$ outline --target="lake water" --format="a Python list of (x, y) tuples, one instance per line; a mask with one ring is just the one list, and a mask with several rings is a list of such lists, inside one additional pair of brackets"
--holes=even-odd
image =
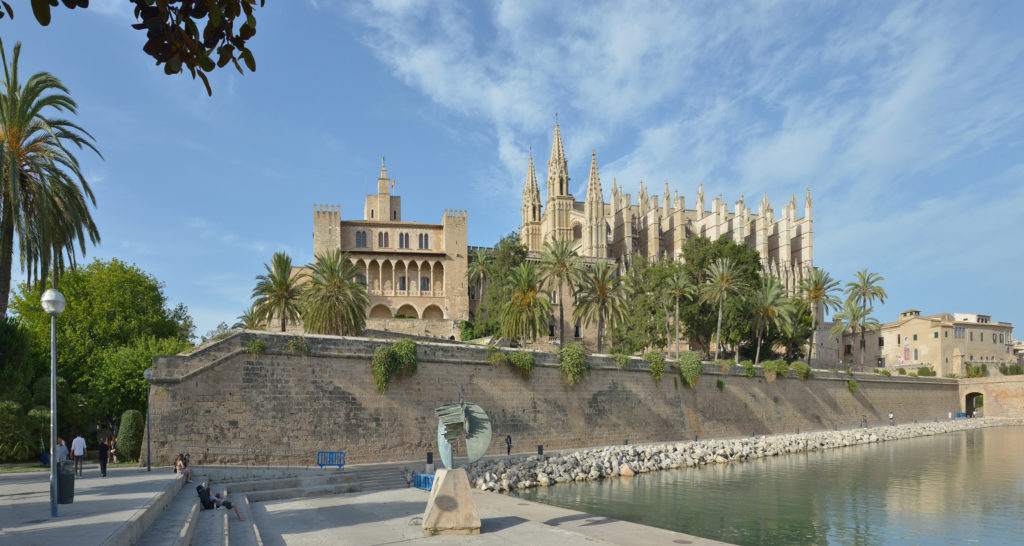
[(738, 544), (1024, 544), (1024, 427), (992, 427), (929, 437), (653, 473), (624, 478), (538, 488), (516, 493), (525, 499)]

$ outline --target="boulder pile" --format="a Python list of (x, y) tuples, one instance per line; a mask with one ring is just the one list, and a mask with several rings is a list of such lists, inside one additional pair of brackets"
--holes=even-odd
[(482, 490), (499, 492), (561, 483), (596, 480), (615, 477), (627, 477), (642, 473), (788, 454), (933, 435), (987, 426), (1024, 425), (1024, 419), (963, 419), (942, 422), (762, 436), (731, 439), (714, 439), (672, 443), (616, 446), (547, 455), (481, 460), (467, 468), (470, 485)]

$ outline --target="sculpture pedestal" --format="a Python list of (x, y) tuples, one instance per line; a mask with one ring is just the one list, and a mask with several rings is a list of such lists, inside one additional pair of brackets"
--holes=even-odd
[(425, 535), (448, 534), (480, 534), (481, 523), (475, 503), (471, 496), (471, 487), (465, 470), (461, 468), (455, 469), (438, 469), (423, 518), (422, 528)]

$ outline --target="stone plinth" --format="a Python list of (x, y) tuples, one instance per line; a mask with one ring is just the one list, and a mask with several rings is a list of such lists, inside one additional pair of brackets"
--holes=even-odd
[(441, 469), (437, 471), (423, 518), (422, 528), (425, 535), (448, 534), (480, 534), (481, 523), (475, 503), (471, 495), (471, 488), (465, 469)]

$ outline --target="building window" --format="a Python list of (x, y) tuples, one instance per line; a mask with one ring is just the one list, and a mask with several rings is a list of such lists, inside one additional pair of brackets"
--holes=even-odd
[(918, 359), (918, 349), (914, 349), (914, 361), (917, 361)]
[(948, 338), (948, 330), (946, 331), (944, 331), (944, 337), (947, 338)]
[(367, 286), (367, 284), (366, 275), (358, 274), (355, 279), (357, 283), (361, 285), (365, 290)]
[(984, 332), (981, 332), (979, 333), (980, 339), (978, 340), (983, 341), (984, 339)]
[(399, 233), (399, 248), (409, 248), (409, 233)]
[(973, 341), (973, 331), (969, 333), (969, 340), (972, 341)]
[(392, 211), (392, 219), (395, 220), (397, 219), (397, 211)]
[(428, 277), (421, 277), (420, 282), (420, 287), (421, 291), (429, 291), (430, 289), (430, 278)]
[(884, 339), (883, 337), (879, 337), (878, 342), (878, 346), (880, 347), (884, 347)]
[(850, 344), (846, 344), (844, 350), (844, 355), (848, 355), (846, 356), (852, 355), (852, 345)]
[(938, 339), (939, 335), (938, 336), (938, 331), (937, 331), (932, 334), (934, 334), (933, 337), (934, 339)]
[(1002, 334), (999, 334), (999, 342), (1002, 343), (1004, 342), (1004, 334), (1000, 333)]
[(429, 249), (429, 235), (427, 234), (423, 234), (423, 240), (421, 248), (425, 249)]
[(407, 290), (406, 289), (406, 278), (405, 276), (401, 276), (399, 277), (398, 278), (398, 290), (403, 291)]
[(471, 300), (475, 300), (476, 299), (475, 290), (475, 286), (470, 284), (469, 289), (469, 296)]
[(367, 236), (366, 232), (361, 231), (357, 231), (355, 235), (356, 241), (356, 247), (363, 248), (367, 247)]
[(581, 334), (581, 328), (580, 323), (576, 323), (574, 329), (574, 337), (578, 339), (582, 337)]
[(555, 335), (555, 327), (553, 324), (549, 324), (549, 337), (554, 337)]
[(370, 211), (371, 215), (370, 213), (370, 218), (373, 219), (374, 217), (374, 210), (372, 210)]
[(898, 347), (901, 343), (901, 338), (900, 334), (897, 334), (897, 345)]
[(916, 341), (917, 341), (918, 337), (917, 334), (913, 334), (913, 340)]

